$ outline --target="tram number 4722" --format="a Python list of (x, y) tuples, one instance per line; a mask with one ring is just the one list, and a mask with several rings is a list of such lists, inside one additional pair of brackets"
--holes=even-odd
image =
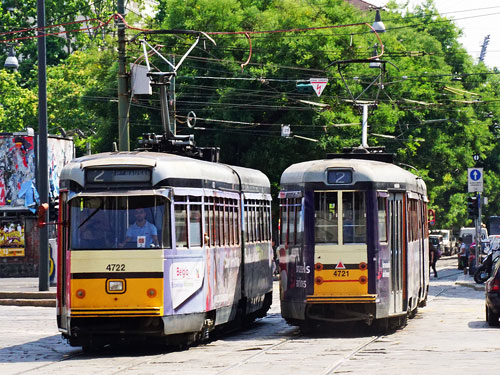
[(108, 264), (106, 268), (107, 271), (125, 271), (125, 264)]
[(337, 270), (333, 271), (333, 276), (340, 277), (348, 277), (349, 275), (349, 271), (347, 270)]

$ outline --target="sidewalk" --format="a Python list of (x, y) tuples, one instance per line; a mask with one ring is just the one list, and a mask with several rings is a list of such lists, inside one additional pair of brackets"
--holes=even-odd
[(31, 306), (56, 307), (56, 286), (51, 286), (48, 291), (39, 291), (39, 278), (0, 278), (0, 305), (23, 306)]
[(472, 288), (479, 291), (484, 291), (485, 289), (485, 285), (483, 284), (476, 284), (472, 275), (467, 275), (463, 274), (458, 276), (457, 281), (456, 279), (455, 284)]

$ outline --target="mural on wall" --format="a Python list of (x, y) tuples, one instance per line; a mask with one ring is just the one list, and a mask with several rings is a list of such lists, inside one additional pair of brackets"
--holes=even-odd
[(0, 135), (0, 209), (7, 207), (22, 207), (35, 208), (35, 204), (37, 197), (35, 186), (35, 167), (34, 136)]
[[(36, 161), (34, 147), (35, 136), (4, 134), (0, 136), (0, 211), (11, 208), (29, 208), (34, 214), (39, 198), (36, 188)], [(57, 198), (59, 193), (59, 178), (62, 167), (66, 164), (73, 158), (74, 151), (73, 141), (69, 139), (50, 137), (48, 139), (48, 162), (49, 184), (49, 199), (53, 200)]]
[(0, 221), (0, 257), (21, 256), (25, 256), (25, 235), (23, 222), (18, 220), (12, 221)]
[(56, 199), (59, 195), (59, 179), (62, 168), (73, 159), (74, 153), (74, 148), (73, 141), (71, 140), (60, 138), (55, 138), (49, 137), (48, 140), (49, 185), (49, 199)]

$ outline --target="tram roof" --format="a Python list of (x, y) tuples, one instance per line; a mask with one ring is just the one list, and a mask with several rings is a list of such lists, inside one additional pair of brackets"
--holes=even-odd
[(337, 159), (327, 159), (310, 161), (294, 164), (287, 168), (283, 173), (280, 181), (282, 185), (300, 185), (306, 183), (326, 183), (327, 176), (326, 171), (330, 169), (343, 168), (353, 170), (353, 183), (368, 182), (379, 184), (399, 184), (406, 187), (406, 189), (425, 194), (426, 188), (424, 181), (419, 177), (408, 171), (400, 167), (393, 164), (371, 160), (339, 158)]
[(176, 185), (181, 187), (183, 183), (192, 186), (186, 180), (195, 180), (200, 182), (200, 187), (213, 188), (212, 182), (221, 183), (234, 186), (234, 190), (239, 190), (240, 181), (243, 191), (256, 191), (270, 193), (270, 182), (266, 175), (258, 170), (205, 161), (178, 155), (143, 151), (134, 151), (130, 152), (112, 152), (89, 155), (74, 159), (62, 169), (60, 180), (73, 180), (81, 186), (85, 186), (85, 168), (128, 168), (148, 167), (152, 169), (152, 187), (164, 180), (177, 181)]

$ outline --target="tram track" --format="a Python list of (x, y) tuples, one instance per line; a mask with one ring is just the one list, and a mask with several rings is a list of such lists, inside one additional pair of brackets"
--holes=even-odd
[(384, 336), (377, 336), (371, 338), (364, 343), (355, 348), (355, 349), (345, 356), (336, 362), (324, 372), (320, 374), (323, 375), (327, 375), (334, 374), (336, 370), (340, 368), (341, 366), (352, 358), (372, 343), (383, 337)]
[(62, 358), (55, 362), (52, 362), (46, 363), (36, 367), (28, 369), (24, 369), (21, 371), (11, 374), (14, 375), (18, 375), (32, 373), (39, 374), (41, 369), (47, 369), (51, 367), (54, 367), (62, 362), (74, 359), (75, 358), (83, 356), (83, 352), (75, 351), (74, 353), (66, 354)]

